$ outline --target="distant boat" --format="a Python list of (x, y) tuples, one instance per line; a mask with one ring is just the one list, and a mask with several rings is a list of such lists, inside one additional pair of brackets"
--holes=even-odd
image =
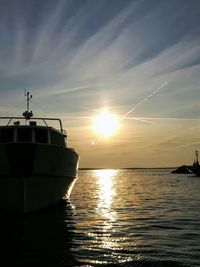
[(171, 172), (174, 173), (187, 174), (192, 173), (190, 174), (194, 173), (191, 171), (191, 166), (181, 165), (183, 166), (181, 166)]
[(192, 171), (196, 176), (200, 176), (200, 171), (199, 156), (199, 152), (197, 149), (195, 152), (195, 157), (193, 165), (191, 169)]
[(193, 168), (192, 172), (197, 176), (199, 176), (200, 178), (200, 167), (196, 168)]
[[(25, 95), (27, 96), (27, 110), (23, 113), (23, 117), (0, 117), (0, 120), (8, 120), (7, 124), (0, 127), (0, 209), (20, 213), (27, 213), (44, 208), (56, 203), (61, 200), (69, 197), (76, 180), (78, 171), (79, 156), (73, 148), (68, 148), (66, 144), (66, 135), (63, 129), (61, 120), (57, 118), (33, 118), (33, 113), (29, 109), (29, 101), (32, 97), (28, 91)], [(49, 121), (59, 123), (59, 131), (53, 127), (48, 126)], [(44, 126), (36, 125), (42, 121)], [(18, 120), (12, 124), (10, 123), (14, 120)]]
[(172, 171), (172, 173), (177, 173), (190, 174), (188, 173), (195, 174), (196, 176), (200, 176), (200, 171), (199, 156), (199, 152), (197, 149), (195, 152), (195, 158), (193, 164), (194, 165), (183, 165), (179, 167), (175, 170)]

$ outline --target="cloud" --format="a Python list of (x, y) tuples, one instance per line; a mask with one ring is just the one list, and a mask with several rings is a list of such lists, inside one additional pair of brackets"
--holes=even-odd
[(26, 87), (32, 90), (37, 97), (46, 98), (55, 97), (53, 102), (46, 100), (52, 105), (56, 98), (60, 101), (61, 97), (68, 104), (65, 112), (69, 112), (72, 100), (75, 106), (88, 106), (93, 109), (107, 101), (114, 106), (123, 114), (129, 110), (157, 88), (165, 81), (169, 81), (168, 87), (157, 94), (147, 101), (137, 109), (137, 114), (132, 115), (155, 116), (160, 117), (164, 115), (177, 117), (181, 112), (181, 107), (176, 107), (180, 100), (184, 105), (189, 107), (196, 101), (198, 94), (199, 78), (197, 74), (199, 70), (200, 55), (198, 17), (198, 10), (199, 4), (195, 1), (190, 4), (186, 1), (166, 2), (154, 1), (150, 4), (146, 1), (121, 1), (61, 1), (57, 2), (51, 1), (29, 1), (9, 2), (1, 7), (0, 15), (1, 34), (0, 53), (0, 78), (2, 94), (12, 92), (16, 97)]

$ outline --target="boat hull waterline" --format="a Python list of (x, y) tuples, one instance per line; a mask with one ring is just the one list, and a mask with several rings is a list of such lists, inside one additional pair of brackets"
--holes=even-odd
[(70, 177), (42, 176), (31, 176), (29, 177), (12, 177), (0, 178), (0, 209), (6, 211), (14, 212), (19, 213), (27, 213), (45, 208), (50, 206), (58, 202), (63, 199), (68, 199), (73, 187), (77, 177)]

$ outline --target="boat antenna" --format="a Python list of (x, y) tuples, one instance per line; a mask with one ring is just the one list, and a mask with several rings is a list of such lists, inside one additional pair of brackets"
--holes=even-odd
[(199, 151), (197, 150), (195, 151), (196, 157), (196, 165), (199, 166), (199, 160), (198, 159), (199, 155)]
[(27, 105), (27, 109), (24, 113), (23, 111), (23, 116), (24, 116), (26, 120), (30, 120), (30, 119), (33, 115), (32, 111), (29, 111), (29, 106), (30, 108), (29, 102), (31, 98), (32, 100), (32, 95), (30, 95), (30, 93), (26, 91), (26, 88), (25, 90), (25, 95), (27, 98), (26, 99)]

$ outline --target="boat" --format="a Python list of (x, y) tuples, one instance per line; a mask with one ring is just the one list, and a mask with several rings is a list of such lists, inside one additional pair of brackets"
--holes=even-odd
[(200, 166), (196, 167), (192, 169), (193, 174), (194, 174), (199, 177), (200, 177)]
[[(29, 92), (25, 92), (27, 108), (22, 116), (0, 117), (0, 121), (8, 122), (0, 127), (0, 210), (14, 212), (23, 214), (43, 209), (55, 204), (64, 199), (68, 199), (78, 176), (79, 156), (75, 149), (67, 147), (67, 135), (63, 128), (61, 120), (57, 118), (33, 117), (33, 112), (29, 109), (32, 96)], [(50, 126), (50, 123), (57, 123), (60, 127)]]
[(197, 149), (195, 152), (195, 156), (194, 161), (192, 165), (183, 165), (172, 171), (172, 173), (183, 174), (195, 174), (196, 176), (200, 176), (200, 171), (199, 156), (199, 152)]
[(171, 172), (171, 173), (184, 174), (192, 174), (193, 173), (191, 169), (191, 166), (183, 165), (179, 167)]
[(200, 176), (200, 171), (199, 156), (199, 152), (197, 149), (195, 152), (195, 157), (194, 162), (191, 169), (192, 170), (192, 174), (193, 172), (196, 176)]

